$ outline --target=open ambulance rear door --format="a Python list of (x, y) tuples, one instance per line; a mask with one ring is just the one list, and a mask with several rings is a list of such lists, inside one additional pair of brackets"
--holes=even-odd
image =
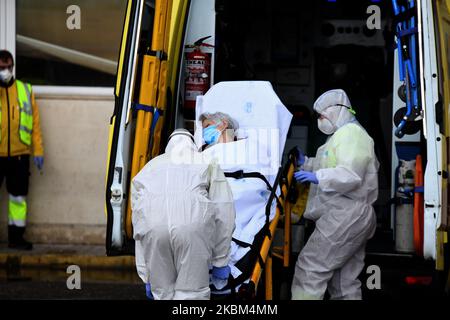
[(182, 40), (185, 27), (185, 21), (189, 0), (128, 0), (119, 59), (115, 92), (115, 107), (110, 123), (109, 151), (106, 180), (106, 205), (107, 223), (106, 246), (108, 255), (134, 254), (134, 248), (130, 201), (130, 181), (150, 159), (158, 155), (166, 135), (174, 127), (172, 123), (176, 88), (180, 57), (182, 53)]
[(423, 0), (418, 1), (421, 17), (419, 27), (420, 62), (421, 86), (421, 96), (423, 104), (424, 126), (424, 132), (427, 148), (427, 162), (425, 171), (424, 186), (424, 257), (436, 260), (436, 270), (444, 270), (444, 247), (447, 240), (448, 180), (449, 166), (447, 154), (448, 150), (449, 124), (449, 65), (450, 11), (450, 0)]

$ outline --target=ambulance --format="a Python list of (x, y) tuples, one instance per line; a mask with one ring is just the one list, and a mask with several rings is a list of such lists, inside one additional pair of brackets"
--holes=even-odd
[[(374, 140), (376, 154), (379, 161), (379, 197), (374, 206), (377, 214), (377, 232), (367, 245), (367, 262), (382, 266), (387, 260), (390, 270), (396, 270), (405, 284), (422, 284), (443, 292), (449, 289), (450, 250), (448, 240), (450, 219), (448, 201), (450, 113), (450, 0), (324, 0), (306, 1), (284, 0), (129, 0), (125, 17), (115, 88), (115, 108), (110, 121), (109, 158), (106, 183), (106, 199), (107, 227), (106, 246), (108, 255), (133, 255), (134, 248), (130, 201), (130, 181), (147, 162), (163, 152), (169, 135), (176, 128), (195, 129), (195, 98), (206, 94), (217, 83), (233, 81), (267, 81), (293, 116), (286, 142), (283, 159), (288, 159), (290, 150), (296, 145), (311, 156), (327, 138), (318, 131), (312, 108), (315, 98), (328, 89), (343, 88), (350, 98), (358, 120)], [(290, 252), (295, 256), (307, 238), (311, 224), (301, 217), (301, 212), (292, 212), (300, 219), (292, 219)], [(290, 267), (296, 264), (291, 258)]]

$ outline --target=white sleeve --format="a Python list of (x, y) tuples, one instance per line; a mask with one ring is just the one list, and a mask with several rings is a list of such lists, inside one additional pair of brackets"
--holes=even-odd
[(305, 161), (303, 165), (301, 165), (300, 169), (307, 171), (313, 171), (315, 159), (315, 157), (309, 157), (305, 156)]
[(137, 181), (133, 180), (131, 184), (131, 202), (132, 216), (133, 230), (135, 242), (135, 257), (137, 273), (144, 283), (149, 283), (149, 277), (145, 262), (144, 249), (144, 244), (140, 241), (144, 241), (145, 211), (148, 206), (148, 195), (145, 194), (145, 187)]
[(144, 185), (140, 182), (138, 180), (134, 179), (131, 184), (131, 199), (130, 199), (132, 215), (133, 232), (133, 236), (135, 240), (141, 240), (145, 234), (146, 230), (146, 214), (150, 207), (150, 202), (147, 190)]
[(222, 267), (228, 264), (230, 256), (232, 235), (235, 228), (235, 210), (232, 192), (223, 172), (218, 164), (211, 164), (210, 168), (211, 172), (209, 194), (209, 198), (215, 210), (215, 245), (213, 246), (212, 259), (212, 265), (216, 267)]
[(144, 249), (141, 243), (141, 241), (137, 240), (135, 242), (135, 259), (136, 267), (138, 275), (145, 284), (149, 283), (149, 276), (145, 262)]

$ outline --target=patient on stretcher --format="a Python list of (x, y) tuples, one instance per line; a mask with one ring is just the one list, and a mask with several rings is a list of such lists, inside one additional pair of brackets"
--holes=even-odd
[[(268, 204), (271, 192), (268, 185), (273, 186), (280, 167), (288, 131), (292, 119), (292, 115), (280, 100), (269, 82), (261, 81), (233, 81), (231, 82), (220, 82), (211, 87), (205, 95), (197, 97), (196, 106), (195, 139), (197, 146), (203, 150), (202, 156), (215, 158), (227, 177), (228, 182), (232, 192), (236, 214), (235, 225), (229, 263), (232, 277), (236, 280), (229, 284), (213, 282), (212, 293), (229, 293), (228, 287), (237, 287), (240, 283), (248, 281), (249, 275), (248, 270), (253, 268), (255, 262), (251, 262), (255, 251), (259, 254), (260, 234), (264, 233), (264, 227), (269, 225), (267, 220), (272, 221), (276, 213), (276, 201)], [(266, 216), (266, 205), (269, 209)], [(279, 194), (278, 186), (275, 193)], [(249, 247), (254, 244), (254, 248)]]
[[(203, 148), (203, 155), (208, 158), (215, 158), (225, 173), (232, 173), (240, 171), (247, 173), (254, 172), (266, 174), (269, 180), (273, 180), (270, 168), (270, 160), (268, 154), (257, 150), (257, 144), (253, 143), (255, 139), (254, 135), (245, 136), (241, 139), (237, 139), (236, 134), (238, 123), (228, 115), (220, 112), (214, 113), (204, 113), (199, 117), (202, 124), (202, 134), (205, 144)], [(236, 213), (236, 226), (233, 236), (234, 241), (231, 246), (230, 261), (231, 274), (235, 279), (243, 272), (234, 265), (248, 252), (256, 234), (262, 229), (266, 222), (266, 215), (265, 210), (270, 194), (267, 184), (263, 180), (256, 178), (246, 178), (228, 177), (227, 179), (233, 194)], [(226, 281), (218, 283), (216, 278), (213, 284), (218, 290), (226, 285)], [(270, 221), (275, 216), (275, 202), (271, 209)], [(243, 247), (242, 244), (249, 244)]]

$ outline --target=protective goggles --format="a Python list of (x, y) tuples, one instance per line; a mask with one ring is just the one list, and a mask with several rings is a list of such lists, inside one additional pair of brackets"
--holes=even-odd
[[(349, 106), (341, 104), (334, 104), (329, 106), (323, 109), (325, 110), (329, 108), (329, 107), (338, 106), (344, 107), (348, 109), (348, 111), (354, 115), (356, 115), (356, 111), (351, 107), (353, 106)], [(315, 112), (317, 118), (320, 118), (322, 115), (319, 113)]]

